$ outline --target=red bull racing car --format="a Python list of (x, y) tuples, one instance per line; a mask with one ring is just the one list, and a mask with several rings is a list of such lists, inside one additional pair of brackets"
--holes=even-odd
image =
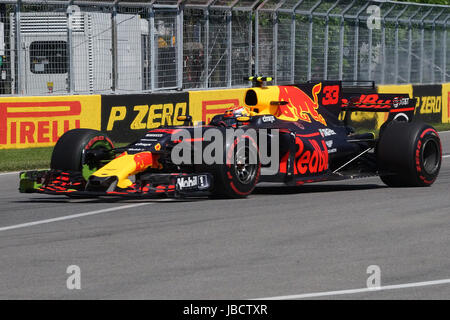
[[(346, 85), (342, 82), (310, 82), (298, 85), (282, 86), (263, 86), (269, 78), (249, 77), (254, 84), (245, 94), (245, 104), (215, 116), (210, 123), (193, 126), (189, 115), (179, 117), (184, 126), (150, 130), (138, 140), (124, 147), (116, 148), (105, 133), (88, 129), (77, 129), (66, 132), (57, 142), (52, 154), (50, 170), (20, 172), (20, 192), (83, 197), (117, 196), (150, 198), (157, 197), (188, 197), (209, 196), (240, 198), (248, 196), (259, 182), (270, 182), (296, 186), (314, 182), (380, 176), (384, 183), (392, 187), (426, 187), (434, 183), (440, 170), (442, 155), (439, 135), (431, 126), (414, 120), (415, 101), (406, 94), (377, 94), (374, 86)], [(383, 112), (386, 120), (376, 137), (373, 132), (357, 133), (348, 124), (351, 113), (356, 111)], [(208, 152), (216, 161), (212, 161), (202, 158)], [(174, 161), (174, 154), (183, 160)], [(218, 139), (218, 133), (227, 138)]]

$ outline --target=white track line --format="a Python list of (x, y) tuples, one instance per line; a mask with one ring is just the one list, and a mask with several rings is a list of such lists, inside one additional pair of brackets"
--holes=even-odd
[(360, 293), (375, 292), (389, 290), (394, 290), (399, 289), (421, 287), (439, 285), (446, 284), (450, 284), (450, 279), (443, 279), (439, 280), (422, 282), (409, 283), (405, 284), (383, 286), (376, 288), (365, 288), (345, 290), (334, 291), (311, 293), (305, 294), (291, 295), (271, 297), (262, 298), (254, 299), (255, 300), (285, 300), (300, 299), (320, 297), (329, 296), (344, 295)]
[(20, 172), (21, 171), (17, 171), (15, 172), (4, 172), (0, 173), (0, 176), (9, 175), (15, 174), (19, 174)]
[(70, 215), (56, 218), (41, 220), (29, 222), (21, 224), (13, 225), (4, 227), (0, 227), (0, 232), (10, 230), (24, 228), (39, 225), (62, 221), (75, 219), (77, 218), (95, 215), (110, 212), (138, 207), (146, 205), (149, 205), (149, 203), (141, 203), (137, 204), (133, 204), (117, 207), (93, 211), (77, 214)]

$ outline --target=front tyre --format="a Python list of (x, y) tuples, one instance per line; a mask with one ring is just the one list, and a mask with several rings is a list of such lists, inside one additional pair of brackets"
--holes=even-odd
[(87, 180), (91, 174), (99, 169), (103, 164), (99, 162), (97, 163), (88, 162), (85, 155), (87, 150), (100, 149), (110, 150), (114, 148), (112, 141), (104, 134), (99, 131), (90, 129), (75, 129), (66, 132), (59, 138), (53, 150), (50, 167), (57, 170), (81, 172), (85, 180)]
[(385, 184), (392, 187), (424, 187), (432, 185), (435, 181), (439, 173), (442, 159), (442, 150), (439, 136), (435, 129), (431, 126), (418, 121), (409, 123), (393, 121), (385, 127), (379, 141), (377, 151), (377, 156), (381, 171), (387, 173), (379, 176)]
[(258, 153), (258, 148), (256, 143), (251, 137), (243, 136), (239, 136), (229, 145), (225, 147), (224, 152), (225, 164), (213, 165), (214, 185), (214, 196), (221, 198), (244, 198), (251, 194), (259, 180), (261, 165)]

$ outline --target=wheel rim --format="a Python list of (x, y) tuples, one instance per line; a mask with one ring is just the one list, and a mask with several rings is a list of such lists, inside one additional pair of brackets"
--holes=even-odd
[(438, 169), (440, 162), (440, 148), (438, 144), (434, 139), (430, 139), (425, 142), (422, 148), (421, 156), (422, 160), (423, 167), (426, 173), (430, 175), (433, 175)]
[(236, 155), (236, 159), (234, 167), (235, 175), (238, 180), (241, 184), (247, 184), (252, 183), (256, 175), (258, 168), (258, 164), (251, 164), (250, 160), (250, 149), (247, 147), (242, 147), (237, 150)]
[[(85, 154), (84, 150), (83, 150), (81, 162), (82, 172), (82, 174), (85, 180), (88, 180), (89, 177), (101, 167), (101, 165), (93, 166), (90, 165), (85, 162)], [(104, 140), (100, 140), (96, 142), (89, 148), (90, 150), (95, 149), (102, 149), (111, 150), (112, 148), (110, 144), (106, 141)]]

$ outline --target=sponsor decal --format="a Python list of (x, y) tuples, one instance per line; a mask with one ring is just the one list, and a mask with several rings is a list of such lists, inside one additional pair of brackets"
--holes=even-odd
[[(143, 136), (149, 130), (169, 126), (180, 126), (184, 124), (183, 120), (178, 122), (177, 117), (183, 115), (189, 115), (189, 97), (188, 93), (175, 93), (171, 94), (149, 94), (127, 95), (106, 95), (102, 96), (102, 118), (101, 125), (102, 131), (106, 132), (114, 141), (118, 142), (129, 143)], [(157, 138), (163, 135), (160, 133), (147, 133), (146, 137), (151, 138)]]
[(294, 173), (302, 175), (313, 175), (317, 174), (322, 173), (328, 169), (329, 160), (328, 155), (328, 149), (326, 144), (323, 139), (313, 139), (311, 138), (305, 139), (297, 135), (296, 139), (296, 143), (298, 147), (298, 150), (295, 156), (296, 161), (296, 165), (294, 168)]
[(415, 111), (415, 117), (425, 122), (437, 123), (441, 123), (442, 119), (442, 109), (443, 105), (442, 92), (442, 85), (413, 85), (413, 96), (417, 99)]
[(334, 130), (326, 128), (327, 129), (319, 129), (319, 131), (322, 136), (323, 137), (327, 137), (331, 136), (336, 135), (336, 132)]
[(86, 96), (72, 97), (68, 96), (66, 97), (37, 97), (15, 98), (4, 98), (0, 99), (0, 149), (53, 146), (62, 134), (69, 130), (77, 128), (85, 128), (100, 129), (100, 96)]
[(331, 140), (327, 141), (326, 142), (326, 146), (327, 144), (328, 149), (332, 148), (334, 142)]
[[(358, 100), (354, 101), (350, 101), (347, 99), (343, 99), (342, 102), (343, 107), (349, 106), (354, 106), (361, 109), (388, 109), (392, 108), (393, 100), (395, 99), (385, 99), (378, 94), (368, 94), (370, 95), (361, 94)], [(397, 98), (397, 103), (399, 103), (398, 100)]]
[(177, 180), (176, 185), (178, 190), (195, 189), (207, 189), (209, 186), (208, 180), (206, 175), (200, 175), (196, 176), (192, 176), (182, 177), (177, 178)]
[(337, 149), (335, 148), (331, 149), (328, 149), (328, 153), (331, 154), (338, 152), (337, 151)]
[(274, 116), (263, 116), (262, 119), (262, 121), (266, 123), (268, 122), (272, 123), (276, 121), (274, 120), (276, 120)]
[(319, 104), (319, 94), (322, 89), (322, 83), (319, 83), (312, 88), (312, 98), (298, 87), (294, 86), (279, 86), (280, 93), (278, 101), (287, 101), (288, 105), (281, 105), (278, 109), (279, 114), (277, 115), (282, 119), (294, 121), (301, 120), (307, 122), (312, 122), (311, 119), (312, 119), (325, 125), (327, 124), (323, 116), (318, 113)]
[(151, 166), (153, 162), (153, 158), (151, 153), (149, 152), (143, 152), (141, 153), (135, 154), (133, 158), (134, 160), (136, 165), (135, 172), (140, 172)]
[(408, 106), (410, 101), (410, 99), (408, 98), (397, 98), (393, 99), (393, 106), (394, 108), (398, 108), (402, 106)]
[(148, 133), (144, 136), (146, 137), (151, 138), (159, 138), (163, 137), (163, 134)]

